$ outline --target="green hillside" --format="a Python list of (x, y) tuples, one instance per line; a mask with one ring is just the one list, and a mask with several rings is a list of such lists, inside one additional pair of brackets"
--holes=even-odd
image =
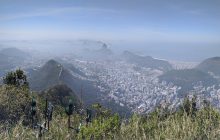
[(81, 103), (80, 99), (77, 96), (70, 88), (63, 84), (59, 84), (61, 85), (56, 85), (46, 90), (41, 92), (39, 95), (40, 96), (44, 98), (45, 99), (47, 99), (52, 102), (53, 106), (54, 105), (65, 107), (68, 105), (68, 100), (71, 99), (76, 107), (79, 108)]
[(212, 72), (214, 74), (218, 76), (220, 76), (220, 57), (212, 57), (214, 58), (209, 58), (205, 60), (196, 67), (198, 69), (204, 72), (209, 73), (207, 72)]
[(184, 92), (188, 92), (186, 91), (192, 90), (194, 85), (200, 82), (205, 86), (211, 86), (217, 83), (217, 80), (215, 79), (207, 73), (201, 71), (196, 69), (186, 69), (182, 70), (172, 70), (165, 73), (159, 77), (160, 81), (164, 81), (171, 82), (174, 84), (182, 87), (181, 91)]
[(59, 83), (60, 82), (59, 75), (62, 70), (62, 66), (60, 64), (53, 60), (50, 60), (41, 68), (37, 71), (35, 71), (32, 75), (30, 79), (30, 85), (32, 89), (37, 90), (44, 90)]

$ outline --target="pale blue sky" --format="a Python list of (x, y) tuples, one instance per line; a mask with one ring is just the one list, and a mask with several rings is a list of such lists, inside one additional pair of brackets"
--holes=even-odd
[(0, 0), (0, 39), (86, 39), (109, 40), (114, 40), (156, 42), (165, 42), (204, 43), (220, 43), (220, 0)]

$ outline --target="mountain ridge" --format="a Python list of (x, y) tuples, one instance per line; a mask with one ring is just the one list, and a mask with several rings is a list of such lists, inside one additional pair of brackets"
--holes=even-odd
[(163, 60), (155, 59), (153, 57), (149, 56), (140, 56), (128, 51), (124, 51), (122, 55), (122, 59), (128, 62), (129, 63), (135, 64), (139, 66), (150, 68), (157, 69), (164, 71), (167, 71), (172, 69), (172, 65), (167, 61)]
[(211, 72), (212, 73), (215, 75), (220, 76), (220, 57), (212, 57), (207, 59), (206, 59), (199, 64), (196, 68), (197, 69), (198, 69), (204, 72), (209, 73)]

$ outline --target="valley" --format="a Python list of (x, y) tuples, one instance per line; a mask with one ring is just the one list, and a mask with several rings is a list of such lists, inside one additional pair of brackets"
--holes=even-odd
[[(6, 70), (10, 71), (16, 68), (21, 68), (25, 70), (28, 76), (30, 83), (31, 90), (42, 91), (59, 84), (64, 84), (71, 88), (75, 92), (78, 97), (82, 97), (82, 99), (87, 106), (98, 102), (111, 108), (113, 111), (125, 114), (135, 113), (142, 114), (148, 113), (152, 111), (157, 107), (167, 107), (171, 110), (175, 110), (183, 102), (184, 98), (188, 96), (192, 97), (196, 94), (198, 102), (202, 105), (203, 100), (207, 100), (218, 109), (220, 106), (219, 98), (220, 92), (218, 77), (211, 75), (209, 71), (201, 70), (201, 66), (199, 64), (198, 69), (196, 64), (191, 62), (178, 62), (155, 59), (151, 57), (139, 56), (131, 52), (126, 51), (121, 55), (114, 55), (111, 51), (106, 45), (100, 47), (102, 51), (98, 50), (99, 55), (97, 58), (97, 52), (90, 52), (90, 58), (81, 56), (76, 57), (72, 53), (57, 57), (51, 57), (43, 55), (40, 59), (33, 55), (29, 54), (27, 59), (15, 66), (11, 64), (11, 67), (7, 69), (1, 69), (2, 74)], [(20, 55), (24, 55), (23, 51)], [(18, 55), (21, 52), (17, 52)]]

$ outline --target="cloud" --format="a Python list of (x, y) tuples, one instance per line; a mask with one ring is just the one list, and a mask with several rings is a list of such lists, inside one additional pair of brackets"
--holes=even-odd
[(168, 8), (169, 8), (174, 12), (178, 12), (191, 15), (193, 16), (202, 15), (203, 14), (203, 10), (200, 8), (201, 9), (195, 8), (190, 8), (185, 6), (185, 5), (178, 3), (170, 3), (172, 4), (168, 4)]
[(26, 18), (36, 17), (51, 16), (68, 13), (81, 13), (83, 12), (92, 14), (101, 13), (106, 13), (115, 14), (119, 13), (118, 11), (110, 9), (95, 8), (87, 7), (60, 7), (58, 8), (46, 8), (36, 9), (36, 10), (23, 13), (22, 13), (4, 14), (0, 15), (0, 21), (10, 20)]
[(202, 13), (202, 11), (197, 9), (193, 9), (195, 10), (185, 10), (184, 12), (191, 15), (201, 15)]

